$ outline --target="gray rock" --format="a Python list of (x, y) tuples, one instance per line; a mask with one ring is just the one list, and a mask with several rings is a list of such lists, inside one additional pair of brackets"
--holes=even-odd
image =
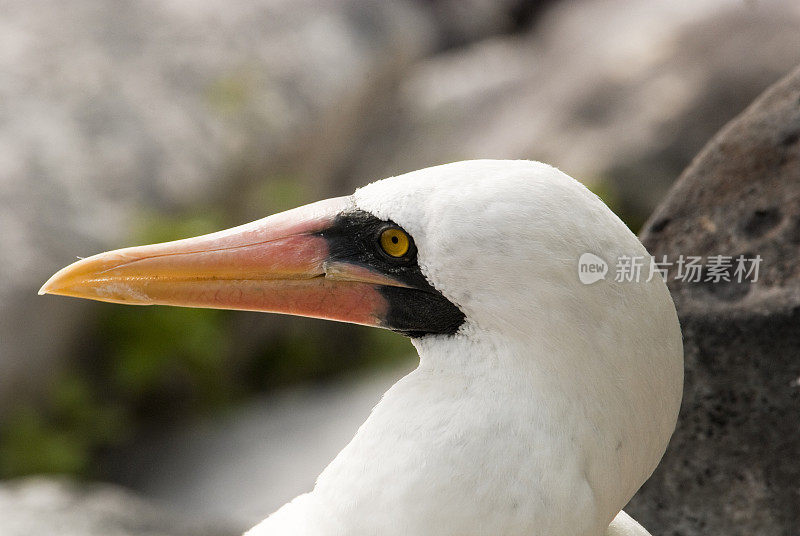
[(433, 57), (415, 68), (401, 86), (398, 106), (379, 117), (346, 174), (356, 183), (444, 162), (474, 158), (529, 158), (548, 162), (591, 185), (604, 184), (613, 204), (635, 225), (641, 224), (675, 179), (713, 134), (770, 84), (800, 62), (800, 7), (793, 1), (749, 2), (702, 0), (687, 2), (652, 2), (648, 0), (583, 0), (558, 3), (544, 13), (528, 35), (495, 38)]
[(39, 477), (13, 481), (0, 482), (0, 531), (5, 536), (159, 536), (234, 536), (243, 533), (241, 528), (180, 517), (163, 511), (122, 488), (106, 484), (80, 484), (66, 480)]
[(655, 534), (691, 536), (730, 536), (734, 535), (793, 536), (800, 532), (800, 429), (797, 425), (800, 400), (800, 278), (798, 248), (800, 241), (800, 69), (773, 86), (716, 136), (689, 167), (645, 227), (641, 238), (655, 258), (673, 260), (685, 255), (729, 255), (762, 256), (757, 282), (736, 283), (688, 282), (671, 278), (669, 282), (684, 330), (686, 361), (685, 396), (677, 430), (660, 467), (627, 509)]
[[(271, 202), (249, 188), (271, 175), (302, 167), (311, 170), (331, 166), (358, 129), (356, 120), (389, 80), (394, 80), (408, 63), (431, 50), (434, 29), (415, 4), (407, 2), (280, 0), (234, 3), (224, 0), (119, 2), (112, 0), (78, 0), (68, 3), (50, 0), (39, 2), (2, 2), (0, 24), (0, 203), (0, 263), (3, 267), (0, 292), (0, 414), (15, 395), (40, 388), (66, 354), (77, 325), (85, 323), (90, 304), (35, 296), (46, 277), (76, 257), (127, 244), (132, 223), (145, 212), (200, 205), (240, 204), (229, 212), (234, 219), (259, 207), (262, 217)], [(325, 191), (325, 185), (309, 184), (311, 195)]]

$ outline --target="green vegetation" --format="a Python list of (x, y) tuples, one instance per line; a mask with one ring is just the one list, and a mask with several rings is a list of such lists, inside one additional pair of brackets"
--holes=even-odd
[(25, 405), (16, 408), (3, 424), (0, 445), (0, 475), (7, 477), (38, 473), (67, 473), (83, 475), (92, 473), (92, 453), (95, 446), (113, 443), (125, 437), (123, 408), (100, 400), (88, 380), (74, 374), (65, 374), (54, 383), (50, 398), (43, 406)]
[(647, 218), (647, 214), (642, 214), (629, 204), (624, 202), (623, 197), (619, 191), (618, 187), (609, 179), (600, 178), (591, 182), (587, 187), (601, 199), (607, 206), (611, 208), (634, 233), (638, 233)]
[(264, 216), (287, 210), (300, 206), (308, 202), (308, 194), (302, 183), (292, 176), (273, 176), (270, 181), (265, 181), (257, 186), (255, 197), (262, 208)]
[(207, 103), (215, 110), (223, 114), (232, 114), (241, 111), (245, 106), (250, 98), (252, 91), (252, 84), (248, 76), (243, 73), (239, 73), (220, 78), (214, 82), (207, 88), (205, 96)]

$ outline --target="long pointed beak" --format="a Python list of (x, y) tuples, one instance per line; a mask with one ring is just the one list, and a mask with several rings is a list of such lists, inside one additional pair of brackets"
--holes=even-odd
[(314, 203), (225, 231), (172, 242), (121, 249), (99, 254), (76, 262), (60, 270), (45, 283), (38, 293), (63, 295), (117, 303), (144, 305), (156, 304), (285, 313), (380, 326), (389, 306), (386, 300), (378, 290), (380, 286), (404, 287), (402, 283), (366, 267), (331, 260), (328, 241), (323, 236), (326, 229), (333, 225), (337, 216), (351, 207), (350, 197), (342, 197)]

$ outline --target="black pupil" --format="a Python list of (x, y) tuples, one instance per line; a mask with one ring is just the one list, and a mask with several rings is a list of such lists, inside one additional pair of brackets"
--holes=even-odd
[(396, 236), (392, 236), (391, 241), (395, 244), (397, 244), (399, 241), (398, 237)]

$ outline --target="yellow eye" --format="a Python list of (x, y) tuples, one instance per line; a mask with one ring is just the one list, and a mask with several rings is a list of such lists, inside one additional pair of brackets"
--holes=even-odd
[(390, 228), (383, 231), (380, 236), (380, 244), (385, 253), (393, 257), (401, 257), (407, 253), (410, 247), (410, 239), (408, 235), (400, 229), (394, 228)]

